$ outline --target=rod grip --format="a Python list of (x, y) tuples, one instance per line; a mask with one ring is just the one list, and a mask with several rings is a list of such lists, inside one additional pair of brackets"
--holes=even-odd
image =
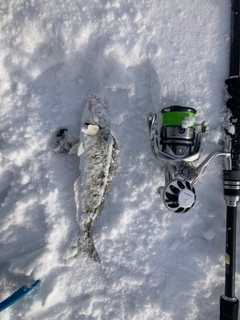
[(236, 301), (230, 301), (225, 299), (224, 296), (221, 296), (220, 299), (220, 320), (237, 320), (238, 318), (238, 310), (239, 302), (238, 298)]
[(231, 113), (230, 119), (231, 126), (227, 125), (226, 129), (227, 133), (231, 136), (232, 140), (232, 152), (231, 150), (232, 156), (231, 154), (232, 162), (232, 170), (235, 171), (240, 171), (240, 77), (234, 77), (226, 80), (227, 90), (230, 96), (226, 103), (227, 108), (229, 109)]

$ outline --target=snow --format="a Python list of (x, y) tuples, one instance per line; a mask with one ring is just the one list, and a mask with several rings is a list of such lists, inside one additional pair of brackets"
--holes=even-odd
[[(1, 100), (0, 119), (0, 192), (1, 300), (22, 285), (41, 278), (41, 283), (24, 298), (1, 314), (1, 319), (39, 319), (170, 320), (217, 319), (219, 314), (219, 297), (224, 291), (225, 209), (222, 184), (222, 159), (216, 160), (196, 185), (197, 201), (192, 210), (182, 215), (173, 214), (165, 208), (156, 190), (165, 180), (160, 164), (154, 157), (151, 151), (146, 118), (149, 111), (156, 112), (165, 107), (175, 104), (196, 108), (196, 123), (208, 120), (210, 130), (202, 157), (222, 148), (217, 144), (222, 132), (224, 104), (224, 82), (228, 75), (230, 32), (230, 9), (228, 1), (167, 0), (41, 0), (3, 0), (0, 4), (0, 96)], [(72, 260), (74, 244), (79, 232), (76, 216), (73, 185), (79, 174), (79, 159), (72, 155), (55, 154), (51, 151), (58, 128), (67, 128), (73, 137), (78, 137), (82, 111), (90, 93), (102, 93), (110, 105), (111, 127), (120, 149), (120, 163), (101, 215), (92, 229), (92, 237), (101, 259), (101, 265), (82, 255)], [(237, 257), (236, 296), (240, 297), (240, 265)]]

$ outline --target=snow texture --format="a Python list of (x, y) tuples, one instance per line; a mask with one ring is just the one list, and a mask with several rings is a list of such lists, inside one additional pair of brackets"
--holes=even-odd
[[(224, 291), (225, 203), (223, 196), (221, 158), (215, 161), (196, 185), (197, 201), (193, 209), (183, 215), (173, 214), (165, 208), (156, 190), (165, 180), (160, 164), (151, 152), (146, 118), (149, 111), (156, 112), (171, 105), (181, 105), (197, 109), (196, 122), (209, 121), (210, 129), (203, 153), (203, 158), (212, 151), (222, 150), (217, 141), (222, 138), (224, 115), (224, 82), (228, 75), (230, 35), (230, 1), (206, 0), (41, 0), (1, 0), (0, 5), (0, 96), (1, 100), (0, 119), (0, 190), (1, 300), (22, 285), (41, 278), (41, 283), (23, 299), (3, 312), (0, 318), (6, 320), (74, 319), (123, 320), (188, 320), (219, 319), (219, 297)], [(71, 137), (78, 137), (82, 112), (90, 93), (102, 93), (109, 103), (112, 131), (119, 145), (119, 166), (106, 199), (103, 211), (91, 230), (91, 235), (101, 260), (101, 265), (83, 255), (71, 260), (74, 242), (79, 231), (76, 215), (73, 185), (79, 174), (79, 159), (74, 155), (56, 154), (51, 151), (57, 129), (68, 128)], [(236, 284), (236, 296), (240, 297), (239, 229), (238, 225)]]

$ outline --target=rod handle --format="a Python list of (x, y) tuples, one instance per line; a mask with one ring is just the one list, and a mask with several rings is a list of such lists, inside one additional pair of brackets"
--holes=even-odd
[(227, 300), (223, 297), (225, 296), (221, 296), (220, 299), (220, 320), (237, 320), (238, 318), (238, 312), (239, 300), (237, 299), (233, 301)]
[(232, 170), (235, 171), (240, 171), (240, 77), (234, 77), (226, 80), (225, 82), (227, 86), (227, 90), (229, 95), (229, 97), (226, 103), (227, 108), (230, 110), (230, 118), (227, 116), (229, 124), (226, 123), (226, 129), (227, 133), (231, 136), (232, 140), (232, 148), (231, 152), (232, 166)]

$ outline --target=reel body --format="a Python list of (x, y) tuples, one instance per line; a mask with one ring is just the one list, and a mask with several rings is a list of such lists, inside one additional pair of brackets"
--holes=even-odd
[(172, 106), (162, 109), (162, 120), (160, 124), (157, 114), (151, 113), (148, 114), (148, 124), (150, 136), (150, 140), (153, 153), (157, 158), (165, 164), (165, 186), (158, 187), (158, 192), (161, 196), (166, 207), (170, 210), (177, 213), (184, 213), (188, 211), (193, 207), (196, 200), (195, 190), (193, 186), (216, 157), (220, 156), (224, 156), (228, 159), (230, 158), (231, 142), (227, 139), (223, 152), (214, 152), (207, 156), (203, 162), (198, 166), (194, 166), (193, 162), (199, 159), (201, 155), (208, 130), (208, 125), (205, 121), (200, 124), (195, 123), (196, 110), (192, 108), (177, 106)]

